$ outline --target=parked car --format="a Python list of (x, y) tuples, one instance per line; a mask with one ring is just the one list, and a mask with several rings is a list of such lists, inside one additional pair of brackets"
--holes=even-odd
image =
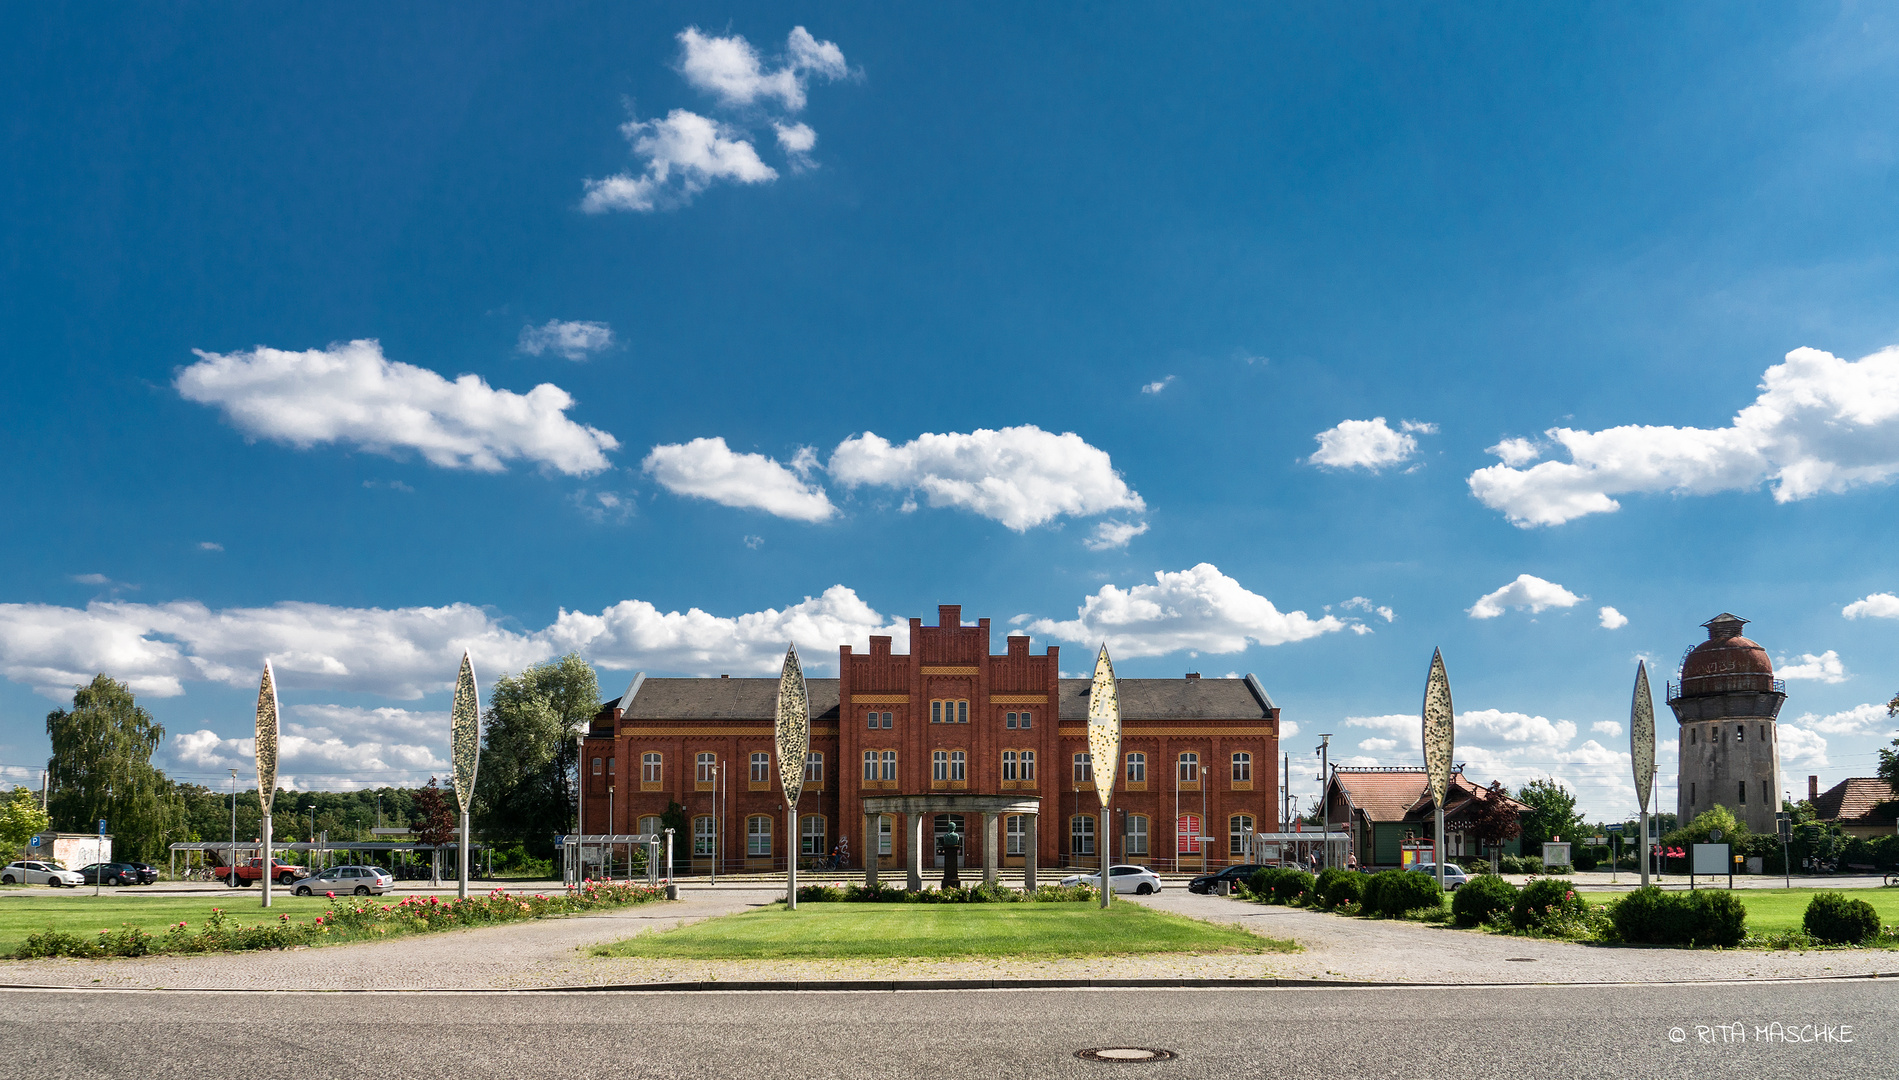
[[(1158, 893), (1162, 889), (1161, 879), (1146, 867), (1135, 865), (1112, 865), (1109, 871), (1113, 891), (1119, 893), (1133, 893), (1143, 895)], [(1100, 873), (1090, 875), (1072, 875), (1061, 880), (1060, 884), (1065, 887), (1083, 884), (1100, 887)]]
[[(1453, 891), (1468, 881), (1468, 877), (1463, 869), (1455, 864), (1444, 864), (1444, 876), (1443, 883), (1446, 891)], [(1412, 871), (1426, 874), (1435, 877), (1437, 873), (1436, 863), (1418, 863), (1411, 867)]]
[(84, 884), (100, 884), (119, 886), (151, 883), (156, 878), (146, 879), (134, 864), (117, 862), (92, 863), (77, 870)]
[(55, 887), (73, 887), (83, 883), (80, 873), (65, 868), (55, 860), (28, 860), (13, 862), (0, 870), (0, 884), (45, 884)]
[(1216, 891), (1218, 882), (1238, 883), (1249, 880), (1256, 871), (1268, 868), (1261, 864), (1242, 864), (1225, 868), (1219, 872), (1197, 876), (1190, 881), (1187, 887), (1190, 892), (1203, 894)]
[(380, 867), (353, 865), (330, 868), (296, 881), (292, 887), (294, 896), (307, 896), (316, 894), (343, 893), (357, 895), (384, 894), (393, 886), (394, 878), (390, 872)]
[[(222, 881), (230, 887), (246, 887), (260, 880), (263, 873), (261, 858), (252, 858), (233, 867), (219, 867), (216, 871), (216, 880)], [(272, 859), (271, 878), (280, 885), (289, 886), (307, 874), (305, 868)]]
[(127, 863), (139, 872), (142, 884), (156, 883), (160, 875), (160, 871), (153, 865), (137, 861)]

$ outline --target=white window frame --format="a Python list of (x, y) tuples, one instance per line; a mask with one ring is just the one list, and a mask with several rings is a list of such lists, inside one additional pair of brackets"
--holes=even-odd
[(1070, 844), (1071, 854), (1079, 856), (1091, 856), (1095, 854), (1095, 844), (1096, 822), (1093, 815), (1078, 814), (1071, 817)]
[(1021, 781), (1027, 783), (1035, 781), (1035, 750), (1022, 750), (1021, 755)]
[(1247, 752), (1237, 752), (1232, 755), (1232, 781), (1236, 783), (1251, 783), (1251, 754)]
[(696, 754), (696, 783), (712, 783), (716, 781), (717, 767), (715, 754), (706, 752)]
[(805, 766), (804, 783), (822, 785), (824, 778), (824, 760), (822, 752), (809, 752)]
[(967, 782), (967, 770), (966, 753), (961, 750), (952, 750), (950, 754), (949, 762), (950, 782)]
[(932, 755), (932, 782), (947, 782), (949, 769), (948, 764), (949, 757), (947, 750), (933, 750)]
[(1142, 752), (1131, 752), (1126, 755), (1126, 779), (1128, 783), (1145, 783), (1146, 754)]
[[(827, 854), (826, 841), (828, 835), (825, 818), (821, 815), (805, 815), (800, 818), (800, 854), (807, 856), (819, 856)], [(815, 822), (815, 834), (812, 827)]]
[(1093, 783), (1092, 759), (1091, 753), (1084, 752), (1073, 754), (1072, 772), (1074, 784)]
[(755, 752), (750, 755), (750, 783), (762, 783), (769, 782), (770, 776), (770, 754), (765, 752)]
[(1005, 853), (1010, 856), (1022, 856), (1026, 852), (1026, 815), (1005, 815), (1005, 832), (1006, 840)]
[(1001, 761), (1001, 779), (1005, 782), (1013, 782), (1017, 781), (1018, 761), (1017, 751), (1013, 750), (1003, 750)]
[(772, 856), (772, 817), (768, 815), (752, 815), (747, 818), (747, 858), (768, 858)]
[(660, 783), (663, 779), (663, 755), (656, 752), (644, 752), (642, 756), (642, 772), (641, 779), (643, 783)]
[(895, 782), (898, 777), (898, 759), (896, 750), (882, 750), (881, 755), (881, 764), (882, 780), (886, 782)]
[(1127, 854), (1131, 856), (1147, 856), (1149, 852), (1149, 819), (1144, 815), (1128, 815), (1127, 822), (1128, 835), (1124, 840)]
[(1255, 832), (1255, 822), (1251, 814), (1236, 814), (1229, 816), (1229, 855), (1236, 856), (1243, 854), (1244, 845), (1243, 834)]
[(716, 822), (715, 818), (709, 815), (695, 816), (693, 823), (693, 854), (695, 858), (700, 857), (710, 858), (715, 854)]
[(894, 822), (894, 815), (878, 815), (877, 848), (879, 856), (890, 856), (893, 852)]
[(1178, 765), (1178, 779), (1180, 783), (1199, 783), (1199, 760), (1197, 752), (1182, 752), (1177, 759)]
[(867, 783), (877, 782), (878, 777), (878, 768), (879, 750), (864, 750), (863, 755), (863, 771), (862, 782)]

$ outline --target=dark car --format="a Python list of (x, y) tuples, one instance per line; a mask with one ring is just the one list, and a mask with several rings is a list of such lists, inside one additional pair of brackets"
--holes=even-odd
[(140, 884), (152, 884), (158, 880), (160, 873), (155, 866), (141, 862), (133, 861), (127, 864), (136, 869), (140, 876)]
[(81, 868), (77, 872), (81, 875), (84, 884), (103, 884), (117, 886), (149, 883), (134, 865), (127, 863), (108, 862), (90, 864)]
[(1195, 893), (1209, 893), (1217, 888), (1216, 882), (1223, 881), (1234, 883), (1247, 881), (1256, 871), (1268, 868), (1260, 864), (1242, 864), (1227, 867), (1216, 873), (1197, 876), (1188, 883), (1188, 891)]

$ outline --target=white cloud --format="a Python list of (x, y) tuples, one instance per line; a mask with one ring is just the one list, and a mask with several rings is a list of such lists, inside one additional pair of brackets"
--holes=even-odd
[(112, 581), (107, 575), (96, 573), (72, 575), (71, 579), (75, 583), (98, 586), (110, 585)]
[[(446, 778), (451, 767), (447, 756), (448, 716), (446, 712), (422, 712), (393, 708), (366, 708), (331, 705), (293, 705), (279, 740), (279, 784), (288, 789), (350, 790), (386, 785), (419, 785), (432, 776)], [(236, 767), (243, 776), (254, 768), (254, 738), (225, 738), (206, 728), (174, 735), (164, 751), (175, 771), (219, 773)]]
[(1778, 725), (1777, 740), (1782, 767), (1795, 766), (1811, 768), (1823, 768), (1831, 766), (1827, 756), (1827, 739), (1814, 732), (1782, 722)]
[(790, 468), (761, 454), (732, 452), (721, 437), (695, 439), (688, 443), (655, 446), (644, 460), (642, 468), (662, 485), (677, 494), (708, 499), (726, 506), (756, 509), (781, 517), (810, 522), (825, 521), (837, 512), (823, 488), (806, 483)]
[(476, 375), (462, 375), (452, 382), (430, 370), (385, 359), (378, 341), (366, 339), (294, 353), (263, 347), (227, 355), (198, 350), (199, 361), (179, 371), (174, 384), (185, 399), (222, 408), (228, 421), (248, 436), (284, 442), (303, 450), (322, 443), (342, 443), (390, 456), (412, 449), (436, 466), (499, 472), (509, 460), (525, 459), (571, 475), (587, 475), (609, 467), (605, 454), (619, 445), (612, 435), (567, 418), (574, 399), (554, 384), (542, 383), (524, 395), (492, 388)]
[(379, 489), (411, 494), (416, 490), (412, 486), (400, 480), (382, 480), (371, 479), (363, 481), (363, 488), (374, 491)]
[(1369, 598), (1355, 596), (1339, 604), (1341, 609), (1362, 611), (1376, 614), (1389, 623), (1395, 620), (1395, 612), (1388, 606), (1376, 605)]
[(1623, 724), (1616, 721), (1599, 721), (1591, 724), (1591, 731), (1612, 738), (1621, 736), (1624, 732)]
[(1494, 449), (1505, 461), (1470, 474), (1469, 489), (1484, 503), (1523, 527), (1560, 524), (1580, 516), (1618, 510), (1617, 495), (1665, 492), (1689, 496), (1752, 489), (1769, 482), (1779, 503), (1891, 480), (1899, 471), (1899, 345), (1851, 362), (1811, 348), (1796, 349), (1764, 373), (1756, 401), (1739, 412), (1728, 427), (1716, 429), (1628, 425), (1593, 432), (1554, 427), (1544, 434), (1570, 454), (1569, 462), (1547, 461), (1523, 470), (1522, 440), (1507, 440)]
[(818, 40), (800, 25), (789, 34), (783, 66), (768, 70), (757, 52), (743, 36), (716, 37), (703, 34), (693, 26), (677, 35), (683, 50), (679, 71), (690, 85), (716, 96), (724, 106), (744, 106), (775, 99), (784, 110), (795, 113), (806, 105), (805, 82), (810, 73), (829, 79), (842, 78), (848, 71), (841, 49), (832, 42)]
[(1410, 421), (1401, 421), (1400, 430), (1393, 430), (1380, 415), (1370, 420), (1347, 420), (1315, 436), (1321, 447), (1307, 461), (1312, 464), (1330, 468), (1363, 468), (1374, 471), (1409, 460), (1417, 451), (1416, 434), (1433, 434), (1438, 428), (1433, 424)]
[(1599, 625), (1605, 629), (1618, 629), (1627, 625), (1629, 619), (1612, 606), (1604, 606), (1599, 609)]
[(1585, 599), (1557, 584), (1526, 573), (1522, 574), (1512, 582), (1480, 598), (1467, 613), (1474, 619), (1486, 619), (1501, 616), (1506, 608), (1528, 609), (1533, 614), (1555, 607), (1571, 607)]
[(1486, 453), (1500, 457), (1507, 466), (1516, 467), (1534, 461), (1542, 455), (1542, 448), (1533, 440), (1517, 437), (1503, 439), (1497, 444), (1486, 449)]
[(1385, 753), (1396, 749), (1397, 745), (1396, 741), (1388, 738), (1368, 738), (1360, 741), (1359, 748), (1368, 753)]
[(1155, 572), (1155, 582), (1123, 590), (1108, 584), (1086, 599), (1074, 621), (1037, 620), (1029, 626), (1035, 634), (1091, 645), (1106, 642), (1112, 654), (1121, 657), (1155, 656), (1186, 650), (1217, 654), (1243, 651), (1251, 643), (1268, 646), (1298, 641), (1345, 629), (1346, 623), (1330, 615), (1314, 620), (1301, 611), (1282, 613), (1265, 597), (1251, 592), (1210, 564), (1202, 563), (1182, 572)]
[(1791, 681), (1812, 680), (1833, 684), (1844, 682), (1849, 676), (1835, 650), (1826, 650), (1822, 655), (1803, 654), (1797, 663), (1789, 664), (1784, 657), (1776, 662), (1776, 673), (1780, 678)]
[(810, 126), (803, 123), (786, 124), (774, 122), (773, 126), (781, 149), (785, 152), (795, 171), (802, 171), (816, 167), (810, 155), (817, 140), (816, 132)]
[(1842, 615), (1852, 620), (1865, 617), (1882, 618), (1899, 618), (1899, 597), (1889, 593), (1875, 593), (1847, 605), (1842, 610)]
[(517, 345), (518, 350), (529, 355), (539, 356), (551, 351), (569, 360), (577, 361), (586, 359), (588, 355), (611, 347), (615, 341), (610, 325), (604, 322), (551, 320), (538, 327), (523, 327)]
[(759, 158), (753, 144), (735, 129), (686, 110), (674, 109), (663, 119), (648, 121), (630, 120), (621, 126), (622, 134), (631, 142), (633, 153), (647, 163), (641, 174), (620, 173), (601, 180), (588, 180), (581, 208), (590, 213), (623, 210), (646, 212), (661, 208), (684, 205), (718, 179), (751, 185), (775, 180), (778, 173)]
[(223, 552), (225, 549), (223, 545), (219, 543), (208, 541), (203, 541), (198, 544), (199, 549), (208, 552)]
[(282, 688), (368, 692), (408, 701), (452, 686), (463, 649), (471, 650), (484, 681), (575, 650), (602, 667), (691, 674), (774, 673), (788, 641), (797, 643), (809, 666), (822, 670), (842, 643), (866, 647), (869, 634), (888, 634), (907, 641), (907, 623), (884, 618), (841, 584), (795, 605), (728, 617), (697, 610), (663, 612), (647, 601), (625, 600), (595, 614), (562, 610), (554, 622), (536, 631), (515, 630), (512, 621), (470, 604), (391, 609), (349, 608), (294, 602), (259, 608), (211, 609), (190, 600), (159, 605), (98, 602), (81, 609), (35, 604), (0, 604), (0, 674), (56, 700), (69, 699), (72, 687), (104, 671), (144, 696), (178, 696), (192, 680), (254, 689), (264, 658), (270, 658)]
[[(1497, 709), (1475, 709), (1457, 713), (1455, 760), (1465, 763), (1468, 777), (1479, 784), (1500, 781), (1513, 791), (1529, 780), (1553, 776), (1577, 794), (1582, 813), (1617, 819), (1635, 804), (1627, 748), (1606, 747), (1592, 737), (1578, 742), (1578, 727), (1571, 721)], [(1345, 718), (1344, 726), (1379, 732), (1377, 737), (1360, 743), (1360, 749), (1371, 751), (1340, 763), (1364, 766), (1422, 766), (1421, 719), (1416, 712)], [(1622, 735), (1619, 723), (1597, 722), (1593, 733), (1618, 740)], [(1662, 766), (1672, 775), (1672, 764), (1666, 760), (1674, 744), (1657, 746)], [(1391, 750), (1372, 750), (1387, 740), (1395, 744)]]
[(992, 519), (1019, 533), (1063, 515), (1084, 516), (1119, 510), (1143, 512), (1146, 505), (1113, 468), (1109, 455), (1072, 433), (1055, 434), (1031, 425), (994, 430), (980, 429), (970, 433), (925, 433), (899, 447), (869, 431), (840, 443), (827, 465), (832, 478), (848, 487), (873, 486), (920, 490), (931, 506), (961, 508)]
[(762, 536), (747, 534), (742, 539), (743, 544), (749, 549), (755, 550), (763, 546), (765, 542)]
[(1114, 520), (1106, 520), (1097, 524), (1092, 537), (1084, 541), (1084, 546), (1092, 550), (1106, 550), (1123, 547), (1133, 538), (1145, 534), (1149, 529), (1149, 525), (1145, 521), (1133, 523)]
[(1178, 376), (1168, 375), (1162, 379), (1145, 384), (1141, 388), (1141, 393), (1152, 395), (1160, 393), (1175, 381)]
[(1810, 712), (1799, 717), (1795, 723), (1817, 732), (1830, 735), (1865, 735), (1891, 727), (1893, 722), (1884, 703), (1866, 703), (1851, 709), (1822, 716)]

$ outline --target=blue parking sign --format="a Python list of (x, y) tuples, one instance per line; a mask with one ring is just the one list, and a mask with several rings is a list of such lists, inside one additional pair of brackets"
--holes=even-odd
[(30, 846), (36, 848), (41, 846), (41, 837), (35, 834), (30, 841)]
[(106, 831), (106, 827), (107, 823), (105, 819), (100, 819), (98, 823), (98, 833), (103, 836)]

